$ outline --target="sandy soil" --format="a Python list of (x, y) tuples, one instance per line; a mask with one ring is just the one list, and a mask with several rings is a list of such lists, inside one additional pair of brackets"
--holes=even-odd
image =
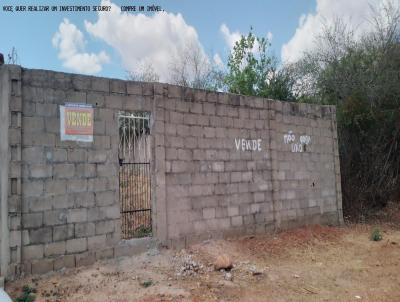
[[(145, 254), (129, 258), (114, 259), (97, 263), (90, 267), (67, 270), (42, 276), (31, 276), (5, 285), (6, 289), (14, 298), (20, 294), (22, 286), (27, 284), (36, 288), (37, 295), (36, 301), (152, 301), (299, 301), (400, 301), (400, 229), (392, 226), (379, 226), (383, 231), (383, 240), (376, 242), (370, 240), (372, 225), (353, 225), (342, 228), (314, 226), (261, 236), (253, 236), (229, 240), (217, 240), (207, 241), (182, 251), (160, 250), (152, 250)], [(234, 266), (230, 272), (213, 270), (213, 263), (217, 256), (225, 253), (233, 260)]]

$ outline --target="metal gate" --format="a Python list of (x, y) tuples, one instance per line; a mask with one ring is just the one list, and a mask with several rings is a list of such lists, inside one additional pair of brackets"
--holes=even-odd
[(132, 113), (124, 112), (120, 112), (118, 117), (119, 127), (119, 162), (120, 166), (119, 173), (119, 190), (121, 214), (121, 233), (123, 239), (143, 237), (152, 235), (151, 187), (151, 179), (150, 160), (151, 156), (150, 133), (150, 114), (147, 112), (138, 112)]

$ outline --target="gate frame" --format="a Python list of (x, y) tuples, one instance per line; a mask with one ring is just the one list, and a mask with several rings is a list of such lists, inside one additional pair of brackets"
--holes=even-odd
[[(122, 238), (122, 215), (121, 214), (120, 218), (121, 225), (119, 229), (121, 240), (128, 242), (134, 242), (146, 240), (146, 239), (153, 240), (158, 238), (158, 234), (156, 232), (157, 228), (156, 217), (156, 192), (155, 188), (156, 186), (155, 182), (156, 178), (155, 157), (156, 159), (155, 150), (155, 141), (153, 133), (154, 120), (155, 108), (152, 110), (120, 110), (116, 113), (116, 117), (118, 130), (118, 143), (120, 142), (119, 123), (119, 119), (122, 113), (129, 113), (133, 114), (139, 112), (143, 112), (148, 113), (149, 131), (148, 137), (150, 145), (150, 154), (148, 163), (150, 166), (149, 172), (150, 180), (150, 207), (151, 216), (150, 214), (151, 224), (151, 236), (147, 236), (143, 237)], [(122, 162), (119, 156), (119, 145), (118, 148), (118, 164), (118, 204), (120, 208), (120, 215), (122, 212), (121, 204), (120, 187), (120, 176), (119, 178), (120, 167), (122, 166)], [(132, 162), (127, 164), (133, 164)]]

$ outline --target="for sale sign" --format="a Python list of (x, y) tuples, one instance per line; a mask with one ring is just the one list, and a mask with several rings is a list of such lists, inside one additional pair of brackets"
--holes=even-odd
[(62, 141), (70, 140), (74, 141), (91, 142), (93, 141), (93, 125), (94, 121), (93, 108), (91, 105), (85, 104), (71, 103), (67, 103), (63, 106), (60, 106), (60, 132)]

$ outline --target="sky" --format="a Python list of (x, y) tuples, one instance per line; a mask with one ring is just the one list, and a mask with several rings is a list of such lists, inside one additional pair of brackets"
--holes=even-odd
[[(379, 7), (385, 0), (252, 0), (242, 1), (220, 0), (167, 0), (142, 1), (126, 0), (0, 0), (0, 52), (8, 54), (14, 46), (18, 54), (19, 64), (28, 68), (46, 69), (125, 79), (128, 71), (137, 71), (151, 64), (161, 81), (168, 81), (171, 58), (177, 57), (191, 45), (195, 45), (209, 62), (221, 66), (225, 66), (229, 54), (235, 42), (252, 27), (257, 36), (269, 38), (271, 44), (271, 52), (282, 62), (294, 62), (300, 58), (303, 52), (313, 48), (315, 39), (321, 31), (324, 24), (331, 24), (338, 17), (342, 18), (359, 33), (368, 30), (372, 25), (368, 21), (371, 7)], [(15, 12), (16, 5), (26, 6), (33, 5), (102, 5), (110, 8), (109, 12)], [(164, 12), (133, 12), (129, 13), (120, 11), (122, 6), (158, 5)], [(9, 5), (14, 6), (14, 12), (5, 12), (3, 7)]]

